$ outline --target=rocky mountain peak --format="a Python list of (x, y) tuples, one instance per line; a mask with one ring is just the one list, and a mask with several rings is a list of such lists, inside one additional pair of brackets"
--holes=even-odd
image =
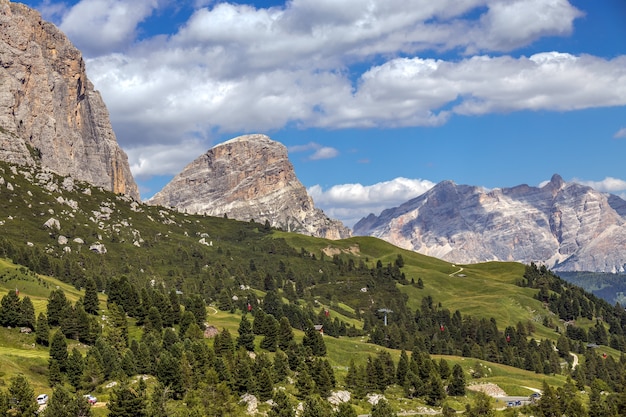
[(247, 221), (252, 219), (263, 224), (267, 220), (271, 226), (295, 232), (333, 239), (350, 237), (350, 230), (338, 221), (329, 219), (322, 211), (314, 207), (313, 201), (297, 178), (292, 165), (289, 161), (286, 147), (265, 135), (253, 134), (238, 137), (227, 141), (212, 148), (191, 163), (159, 192), (146, 202), (150, 204), (176, 208), (189, 213), (217, 216), (226, 215), (230, 218)]
[(541, 188), (523, 185), (489, 191), (476, 187), (454, 184), (448, 181), (438, 184), (422, 195), (396, 208), (384, 210), (379, 216), (370, 215), (358, 222), (353, 229), (354, 235), (373, 235), (401, 247), (456, 263), (471, 263), (487, 261), (510, 261), (543, 263), (556, 270), (571, 271), (624, 272), (626, 267), (626, 202), (617, 196), (606, 195), (586, 186), (566, 182), (557, 174)]
[(119, 146), (109, 120), (109, 115), (100, 95), (86, 76), (85, 65), (80, 53), (56, 26), (43, 20), (39, 13), (22, 4), (1, 0), (0, 8), (0, 160), (23, 165), (38, 165), (62, 175), (68, 175), (115, 192), (125, 194), (139, 200), (138, 188), (132, 176), (126, 155)]
[(563, 179), (559, 174), (554, 174), (551, 178), (551, 179), (543, 188), (557, 192), (561, 190), (566, 184), (566, 183)]

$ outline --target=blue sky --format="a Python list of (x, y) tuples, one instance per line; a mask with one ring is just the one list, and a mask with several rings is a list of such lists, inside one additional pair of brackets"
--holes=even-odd
[(24, 2), (58, 25), (84, 54), (90, 78), (106, 102), (117, 138), (127, 154), (144, 199), (150, 197), (191, 161), (216, 144), (244, 133), (264, 133), (287, 146), (297, 175), (321, 209), (350, 226), (364, 215), (401, 204), (442, 180), (494, 188), (522, 184), (539, 185), (557, 172), (567, 181), (577, 181), (626, 198), (626, 3), (621, 0), (360, 0), (223, 1), (126, 0), (36, 1)]

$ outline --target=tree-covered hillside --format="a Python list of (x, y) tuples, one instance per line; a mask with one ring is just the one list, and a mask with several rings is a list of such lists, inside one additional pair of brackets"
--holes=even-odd
[[(274, 230), (266, 224), (184, 214), (163, 207), (153, 207), (47, 172), (0, 163), (0, 259), (0, 291), (0, 367), (5, 389), (0, 389), (0, 412), (18, 413), (18, 394), (34, 399), (27, 386), (52, 394), (45, 415), (247, 415), (255, 409), (272, 416), (292, 416), (300, 403), (303, 415), (392, 415), (399, 411), (483, 414), (498, 405), (469, 389), (478, 382), (494, 382), (510, 393), (529, 397), (532, 388), (544, 390), (541, 399), (515, 410), (536, 415), (622, 415), (626, 402), (625, 311), (587, 293), (539, 266), (507, 263), (457, 265), (405, 251), (371, 237), (331, 241)], [(93, 407), (86, 406), (86, 393), (98, 397)]]

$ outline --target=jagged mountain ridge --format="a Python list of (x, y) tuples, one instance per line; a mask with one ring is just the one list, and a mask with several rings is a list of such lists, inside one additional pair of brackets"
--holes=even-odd
[(246, 221), (253, 219), (262, 223), (268, 221), (271, 226), (294, 232), (332, 239), (350, 238), (350, 230), (339, 221), (330, 219), (319, 209), (314, 207), (313, 201), (297, 178), (292, 165), (289, 161), (286, 147), (264, 135), (255, 134), (241, 136), (227, 141), (212, 148), (189, 164), (160, 191), (146, 202), (150, 204), (176, 208), (192, 214), (202, 214), (216, 216), (226, 215), (230, 218)]
[(43, 20), (39, 13), (22, 4), (0, 0), (0, 159), (12, 163), (27, 165), (39, 164), (43, 167), (61, 175), (70, 175), (74, 178), (102, 187), (107, 190), (128, 195), (138, 200), (139, 192), (130, 170), (127, 155), (119, 146), (109, 120), (108, 112), (100, 95), (86, 76), (85, 65), (80, 52), (56, 26)]
[(624, 272), (626, 268), (626, 217), (624, 213), (626, 202), (617, 196), (608, 196), (589, 187), (574, 183), (566, 183), (559, 175), (554, 175), (549, 183), (542, 187), (520, 186), (491, 190), (465, 185), (457, 185), (451, 181), (441, 182), (427, 192), (395, 208), (385, 210), (378, 217), (372, 214), (356, 223), (353, 230), (355, 235), (371, 235), (385, 240), (400, 247), (456, 263), (472, 263), (486, 261), (540, 262), (555, 270), (571, 271)]

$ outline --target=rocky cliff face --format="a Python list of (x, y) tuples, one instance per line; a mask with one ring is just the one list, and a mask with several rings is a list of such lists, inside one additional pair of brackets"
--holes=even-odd
[(274, 227), (309, 235), (331, 239), (348, 238), (351, 232), (340, 222), (329, 218), (319, 209), (315, 208), (312, 200), (296, 176), (292, 164), (288, 161), (287, 149), (281, 144), (264, 135), (246, 135), (228, 141), (214, 147), (191, 163), (158, 193), (146, 202), (150, 204), (174, 207), (189, 213), (222, 216), (226, 214), (229, 218), (247, 221), (252, 219), (263, 224), (267, 220)]
[(80, 53), (53, 24), (43, 21), (39, 13), (21, 4), (0, 0), (0, 159), (13, 163), (28, 165), (38, 164), (57, 173), (86, 181), (109, 190), (139, 199), (138, 188), (131, 174), (126, 154), (119, 147), (109, 121), (108, 113), (100, 95), (86, 77), (84, 62)]
[(542, 188), (524, 185), (489, 191), (476, 187), (455, 184), (449, 181), (440, 183), (424, 194), (396, 208), (383, 211), (380, 216), (369, 215), (354, 226), (354, 234), (376, 236), (401, 247), (457, 263), (470, 263), (495, 260), (501, 261), (542, 262), (555, 270), (574, 271), (624, 272), (626, 268), (626, 218), (623, 213), (626, 202), (618, 197), (605, 195), (585, 186), (573, 183), (566, 183), (557, 174)]

